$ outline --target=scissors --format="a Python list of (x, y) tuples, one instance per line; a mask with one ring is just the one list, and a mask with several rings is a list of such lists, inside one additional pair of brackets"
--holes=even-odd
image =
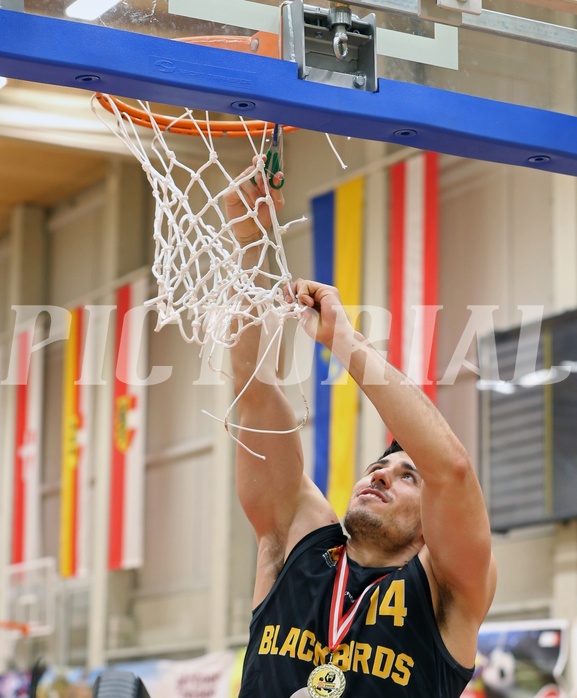
[[(281, 128), (278, 124), (274, 127), (271, 145), (266, 153), (265, 167), (264, 167), (267, 177), (269, 185), (273, 189), (278, 190), (282, 188), (284, 184), (284, 178), (277, 184), (274, 183), (275, 175), (282, 169), (281, 142), (281, 137), (282, 133)], [(255, 185), (256, 183), (254, 176), (251, 180)]]

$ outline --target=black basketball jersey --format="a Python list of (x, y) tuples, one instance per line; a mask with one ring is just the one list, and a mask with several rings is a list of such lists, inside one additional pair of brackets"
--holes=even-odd
[[(350, 629), (333, 655), (332, 661), (346, 674), (346, 687), (343, 698), (458, 698), (474, 672), (463, 667), (452, 658), (445, 647), (436, 624), (428, 581), (420, 560), (416, 556), (402, 568), (364, 568), (349, 559), (350, 564), (344, 611), (362, 594), (363, 590), (382, 575), (387, 575), (367, 592), (362, 600)], [(288, 698), (307, 685), (307, 680), (313, 668), (328, 661), (328, 633), (330, 608), (337, 561), (346, 539), (339, 524), (334, 524), (314, 531), (301, 540), (291, 552), (269, 594), (253, 612), (239, 698)]]

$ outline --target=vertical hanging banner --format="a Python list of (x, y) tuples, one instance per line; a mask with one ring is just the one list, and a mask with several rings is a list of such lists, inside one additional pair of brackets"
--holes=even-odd
[(60, 572), (63, 577), (81, 577), (87, 574), (89, 569), (90, 473), (90, 445), (92, 386), (81, 381), (82, 366), (85, 355), (85, 341), (87, 312), (85, 308), (79, 307), (71, 311), (71, 321), (69, 337), (66, 345), (64, 358), (61, 475), (62, 487), (60, 521)]
[(137, 568), (142, 565), (143, 553), (145, 446), (146, 384), (136, 378), (138, 363), (147, 358), (147, 334), (145, 320), (147, 311), (143, 304), (147, 298), (147, 278), (121, 288), (117, 291), (117, 311), (115, 353), (115, 373), (113, 397), (113, 409), (109, 535), (109, 570)]
[(390, 186), (389, 309), (392, 315), (388, 360), (421, 387), (433, 401), (436, 396), (436, 386), (434, 378), (436, 358), (435, 324), (438, 296), (438, 153), (421, 153), (395, 165), (390, 170)]
[[(315, 393), (314, 480), (334, 508), (339, 517), (345, 513), (355, 476), (359, 395), (357, 386), (327, 349), (318, 344), (315, 348)], [(315, 280), (336, 286), (339, 290), (343, 305), (357, 308), (361, 304), (364, 183), (363, 178), (358, 178), (312, 200), (313, 219), (314, 275)]]
[(12, 530), (11, 563), (18, 563), (37, 558), (39, 554), (40, 508), (40, 449), (44, 369), (43, 351), (32, 352), (34, 333), (34, 326), (20, 332), (17, 337), (18, 357), (18, 374), (15, 396), (15, 428)]

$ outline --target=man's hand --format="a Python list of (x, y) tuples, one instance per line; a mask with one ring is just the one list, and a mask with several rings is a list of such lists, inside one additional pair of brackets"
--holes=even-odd
[[(245, 218), (234, 223), (233, 228), (234, 236), (241, 245), (245, 245), (260, 239), (263, 234), (263, 230), (268, 231), (272, 224), (271, 211), (264, 199), (269, 194), (271, 198), (276, 212), (280, 211), (284, 204), (284, 198), (281, 190), (266, 185), (260, 172), (253, 179), (252, 174), (259, 159), (265, 161), (265, 156), (254, 156), (253, 165), (242, 172), (235, 181), (239, 182), (239, 191), (232, 189), (225, 195), (226, 215), (229, 221)], [(283, 172), (277, 172), (272, 181), (277, 187), (283, 181)], [(247, 216), (249, 209), (256, 209), (258, 214), (258, 223), (253, 216)], [(256, 208), (258, 199), (262, 200)]]
[[(292, 291), (301, 305), (311, 309), (303, 315), (304, 326), (308, 335), (328, 348), (332, 348), (334, 342), (342, 339), (351, 340), (354, 330), (347, 316), (338, 291), (335, 287), (310, 280), (297, 279), (292, 285)], [(290, 290), (286, 289), (285, 293), (287, 300), (291, 300)]]

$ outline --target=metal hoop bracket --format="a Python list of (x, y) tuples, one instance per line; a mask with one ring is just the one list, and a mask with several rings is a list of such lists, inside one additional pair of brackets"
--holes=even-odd
[(344, 11), (342, 3), (328, 10), (322, 8), (305, 5), (302, 0), (295, 0), (282, 6), (283, 59), (298, 63), (300, 79), (373, 92), (377, 91), (377, 67), (376, 18), (374, 12), (361, 19), (356, 15)]

